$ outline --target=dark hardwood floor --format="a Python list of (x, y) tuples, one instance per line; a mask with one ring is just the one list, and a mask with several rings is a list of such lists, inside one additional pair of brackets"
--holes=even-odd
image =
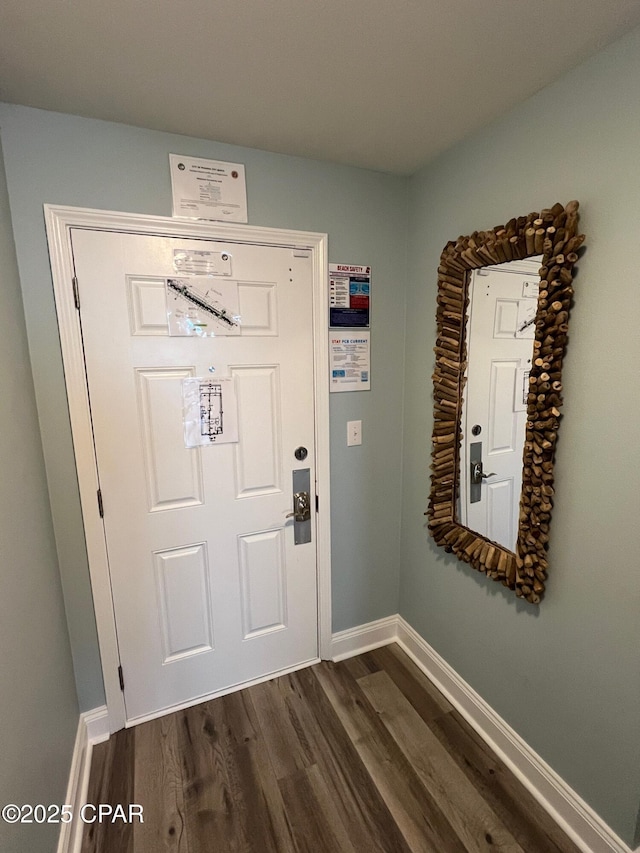
[(214, 853), (284, 851), (291, 853), (369, 853), (508, 851), (512, 853), (579, 853), (577, 849), (445, 699), (395, 644), (337, 664), (324, 663), (118, 733), (94, 749), (87, 802), (143, 805), (144, 823), (91, 824), (85, 831), (82, 853)]

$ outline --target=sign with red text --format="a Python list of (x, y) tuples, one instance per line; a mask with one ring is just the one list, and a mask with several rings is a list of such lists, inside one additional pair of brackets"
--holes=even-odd
[(330, 327), (335, 328), (347, 327), (368, 328), (370, 327), (371, 267), (365, 265), (329, 264), (329, 293)]

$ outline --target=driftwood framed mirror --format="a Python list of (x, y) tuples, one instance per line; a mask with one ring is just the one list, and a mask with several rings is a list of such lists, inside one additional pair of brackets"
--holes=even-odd
[[(540, 603), (548, 571), (547, 552), (554, 493), (554, 460), (562, 400), (562, 364), (567, 341), (569, 311), (572, 304), (574, 267), (585, 236), (578, 233), (578, 202), (574, 201), (510, 220), (507, 224), (459, 238), (445, 245), (438, 269), (437, 330), (433, 379), (434, 419), (430, 498), (427, 513), (429, 531), (437, 544), (533, 604)], [(485, 500), (486, 507), (480, 511), (471, 505)], [(481, 377), (472, 389), (469, 379), (476, 375)], [(497, 416), (509, 411), (506, 423)], [(498, 349), (489, 352), (489, 338)], [(483, 464), (498, 470), (485, 472)]]

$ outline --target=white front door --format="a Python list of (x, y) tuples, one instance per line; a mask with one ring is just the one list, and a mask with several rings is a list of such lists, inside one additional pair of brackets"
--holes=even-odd
[[(107, 553), (128, 722), (134, 721), (265, 675), (318, 658), (315, 512), (311, 517), (312, 534), (310, 543), (294, 545), (294, 520), (285, 518), (292, 508), (292, 471), (309, 468), (312, 504), (315, 496), (311, 253), (284, 248), (72, 228), (71, 242), (80, 295), (82, 332)], [(183, 379), (231, 379), (237, 401), (230, 419), (237, 417), (237, 441), (200, 447), (184, 446)], [(206, 330), (216, 335), (171, 335), (167, 315), (167, 280), (185, 273), (216, 286), (240, 321), (229, 335), (215, 318)], [(297, 448), (307, 449), (303, 461), (294, 455)]]
[[(470, 310), (467, 328), (468, 364), (463, 417), (464, 451), (462, 455), (461, 508), (461, 523), (514, 552), (517, 538), (529, 371), (532, 358), (540, 260), (530, 259), (474, 271), (470, 284)], [(480, 459), (485, 477), (474, 490), (471, 480), (472, 465)]]

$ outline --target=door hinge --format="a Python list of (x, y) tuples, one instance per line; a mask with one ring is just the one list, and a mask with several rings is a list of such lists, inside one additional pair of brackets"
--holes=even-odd
[(118, 666), (118, 675), (121, 692), (125, 690), (124, 680), (122, 666), (120, 666), (122, 665)]
[(73, 292), (74, 298), (75, 308), (80, 311), (80, 301), (78, 279), (74, 276), (72, 279)]
[(100, 518), (104, 518), (104, 508), (102, 494), (100, 487), (97, 491), (97, 499)]
[(316, 493), (315, 498), (315, 506), (316, 512), (319, 512), (319, 497)]

